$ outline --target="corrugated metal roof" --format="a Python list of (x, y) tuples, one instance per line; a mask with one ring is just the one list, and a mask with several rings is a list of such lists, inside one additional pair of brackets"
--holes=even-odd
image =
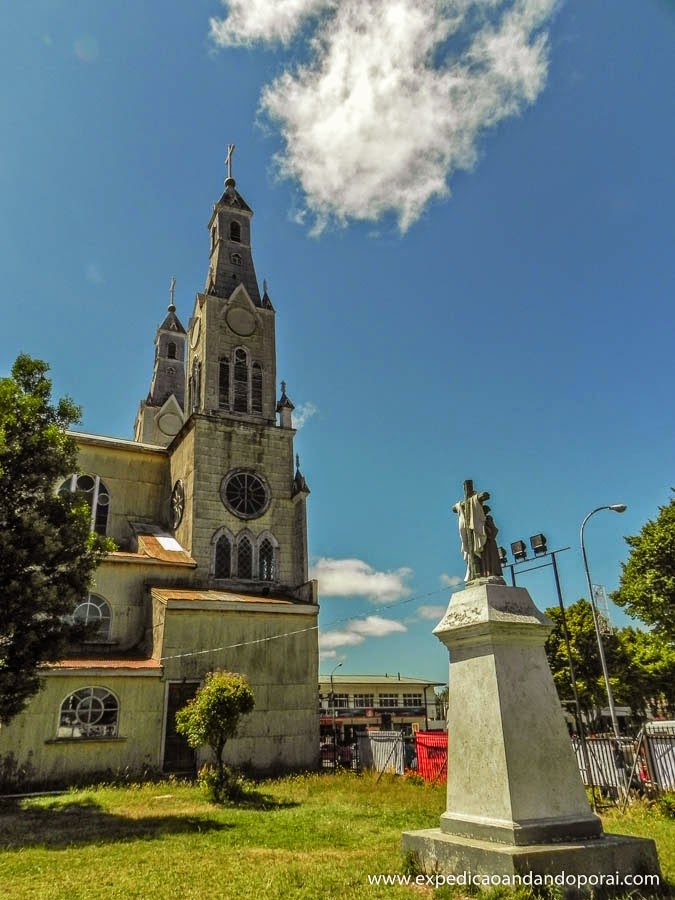
[(137, 658), (137, 659), (113, 657), (107, 657), (103, 658), (77, 658), (60, 660), (55, 662), (46, 664), (45, 668), (62, 669), (83, 669), (94, 668), (117, 669), (154, 669), (161, 670), (161, 664), (158, 659), (148, 658)]
[(230, 591), (208, 590), (195, 590), (176, 588), (152, 587), (152, 594), (162, 601), (174, 601), (229, 602), (286, 605), (296, 605), (291, 598), (281, 598), (265, 596), (243, 594)]

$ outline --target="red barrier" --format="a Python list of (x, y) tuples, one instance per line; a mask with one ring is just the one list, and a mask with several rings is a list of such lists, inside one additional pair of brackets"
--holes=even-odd
[(417, 731), (415, 735), (415, 743), (418, 773), (427, 781), (432, 782), (445, 779), (447, 772), (448, 740), (448, 733), (444, 731)]

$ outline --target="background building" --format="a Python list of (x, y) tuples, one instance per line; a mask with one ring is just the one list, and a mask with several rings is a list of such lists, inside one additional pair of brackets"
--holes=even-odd
[(347, 675), (319, 676), (320, 720), (322, 737), (332, 737), (334, 724), (337, 741), (342, 743), (351, 741), (358, 732), (381, 730), (398, 730), (410, 735), (414, 728), (425, 729), (441, 729), (446, 727), (445, 719), (440, 716), (434, 688), (442, 683), (404, 676), (397, 674), (391, 675)]

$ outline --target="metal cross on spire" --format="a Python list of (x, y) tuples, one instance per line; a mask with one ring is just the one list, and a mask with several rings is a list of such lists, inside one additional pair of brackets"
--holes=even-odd
[(232, 158), (235, 148), (235, 144), (228, 144), (228, 150), (226, 160), (225, 160), (227, 167), (228, 174), (227, 175), (228, 179), (232, 179)]
[(171, 280), (170, 287), (170, 305), (175, 307), (174, 298), (175, 288), (176, 282), (176, 278), (174, 275)]

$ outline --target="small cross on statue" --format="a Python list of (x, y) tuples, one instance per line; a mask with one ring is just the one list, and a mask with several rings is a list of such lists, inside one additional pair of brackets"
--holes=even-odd
[(225, 161), (227, 166), (228, 174), (227, 176), (230, 180), (232, 177), (232, 156), (235, 149), (235, 144), (228, 144), (228, 149), (227, 156)]
[(463, 556), (467, 564), (465, 580), (468, 584), (477, 580), (497, 580), (503, 584), (501, 563), (496, 540), (498, 530), (490, 513), (490, 507), (484, 503), (491, 498), (488, 492), (478, 492), (474, 488), (472, 480), (465, 480), (464, 485), (464, 499), (456, 503), (452, 508), (457, 515)]

